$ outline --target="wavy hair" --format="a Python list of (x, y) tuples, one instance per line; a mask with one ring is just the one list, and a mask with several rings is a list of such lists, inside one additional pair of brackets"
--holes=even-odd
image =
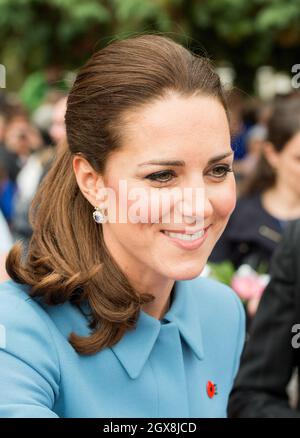
[(146, 34), (114, 41), (95, 53), (79, 71), (68, 97), (65, 120), (66, 124), (67, 142), (59, 145), (51, 167), (41, 183), (31, 205), (29, 217), (33, 232), (26, 252), (22, 241), (17, 241), (8, 254), (6, 265), (7, 272), (14, 281), (30, 285), (30, 297), (40, 296), (47, 305), (56, 305), (69, 301), (78, 307), (85, 299), (90, 309), (90, 334), (84, 337), (72, 332), (68, 340), (79, 354), (93, 354), (118, 342), (126, 330), (134, 328), (142, 305), (153, 300), (154, 296), (150, 294), (142, 294), (131, 285), (129, 280), (121, 270), (106, 246), (103, 237), (102, 226), (95, 223), (92, 216), (93, 207), (82, 194), (78, 186), (72, 166), (73, 156), (81, 153), (97, 172), (103, 173), (108, 156), (122, 146), (122, 133), (126, 111), (135, 111), (157, 99), (162, 98), (171, 90), (185, 96), (190, 96), (196, 93), (217, 98), (227, 112), (224, 93), (218, 75), (209, 59), (195, 54), (170, 38), (155, 34)]

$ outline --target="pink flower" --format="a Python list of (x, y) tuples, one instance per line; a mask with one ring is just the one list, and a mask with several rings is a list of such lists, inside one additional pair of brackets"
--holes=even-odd
[(234, 290), (239, 296), (243, 300), (260, 299), (261, 296), (269, 280), (269, 276), (265, 274), (261, 275), (257, 274), (249, 265), (242, 265), (237, 271), (234, 275), (231, 282), (231, 286)]

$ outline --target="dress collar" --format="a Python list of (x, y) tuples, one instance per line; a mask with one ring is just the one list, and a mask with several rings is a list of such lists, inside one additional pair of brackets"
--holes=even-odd
[[(204, 360), (204, 355), (200, 316), (198, 309), (199, 305), (195, 295), (196, 291), (192, 284), (192, 280), (184, 280), (182, 281), (175, 281), (173, 289), (173, 295), (170, 308), (161, 320), (156, 319), (145, 312), (141, 310), (137, 321), (136, 328), (126, 331), (121, 340), (110, 348), (114, 353), (131, 378), (134, 379), (139, 376), (150, 355), (158, 336), (163, 322), (173, 322), (177, 327), (181, 335), (199, 360)], [(88, 327), (84, 324), (81, 335), (88, 336), (89, 332)], [(30, 286), (20, 285), (28, 291)], [(84, 307), (88, 313), (89, 306)], [(36, 300), (41, 297), (35, 297)]]
[(190, 279), (182, 281), (176, 281), (174, 285), (174, 293), (170, 308), (161, 320), (156, 319), (145, 312), (141, 310), (138, 318), (136, 328), (127, 331), (118, 343), (111, 347), (112, 350), (127, 372), (129, 376), (133, 379), (138, 377), (150, 355), (158, 336), (163, 322), (173, 322), (177, 327), (181, 335), (200, 361), (204, 358), (203, 344), (201, 331), (200, 316), (197, 310), (197, 305)]

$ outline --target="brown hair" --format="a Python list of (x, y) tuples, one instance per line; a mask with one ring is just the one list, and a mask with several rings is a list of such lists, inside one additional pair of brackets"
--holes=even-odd
[(108, 155), (122, 145), (122, 116), (129, 110), (137, 110), (151, 101), (164, 97), (167, 91), (175, 91), (187, 96), (198, 93), (216, 98), (226, 108), (220, 80), (209, 59), (192, 54), (189, 50), (165, 36), (146, 34), (115, 41), (93, 55), (79, 72), (68, 97), (66, 116), (67, 143), (59, 145), (56, 158), (40, 186), (31, 206), (29, 217), (33, 232), (26, 256), (22, 262), (22, 242), (17, 242), (8, 255), (6, 266), (9, 275), (17, 282), (31, 285), (30, 296), (42, 296), (46, 304), (53, 305), (69, 301), (77, 305), (86, 299), (91, 309), (90, 335), (84, 338), (72, 332), (69, 339), (76, 351), (82, 354), (91, 354), (118, 342), (126, 330), (135, 327), (139, 312), (142, 305), (153, 300), (155, 296), (140, 293), (134, 289), (109, 252), (104, 242), (101, 225), (95, 223), (92, 216), (93, 208), (79, 189), (72, 166), (73, 154), (82, 154), (98, 173), (104, 172)]
[[(267, 141), (271, 142), (276, 152), (281, 152), (294, 135), (300, 132), (300, 101), (299, 97), (290, 97), (279, 101), (275, 104), (267, 125)], [(241, 195), (246, 196), (261, 193), (274, 186), (276, 182), (276, 175), (275, 171), (270, 164), (262, 151), (257, 164), (255, 170), (241, 189)]]

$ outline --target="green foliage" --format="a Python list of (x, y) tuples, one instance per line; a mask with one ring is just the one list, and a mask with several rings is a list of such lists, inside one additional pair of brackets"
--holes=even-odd
[(57, 65), (63, 68), (76, 68), (84, 62), (96, 48), (100, 48), (113, 38), (122, 37), (136, 33), (154, 31), (171, 33), (178, 40), (186, 44), (192, 49), (204, 48), (209, 55), (218, 62), (226, 61), (231, 62), (237, 71), (240, 85), (250, 86), (255, 70), (259, 65), (270, 63), (281, 69), (290, 70), (292, 64), (298, 60), (300, 40), (300, 0), (136, 0), (0, 0), (0, 63), (6, 64), (8, 75), (8, 86), (18, 88), (27, 74), (49, 65)]
[(229, 261), (225, 261), (223, 262), (217, 263), (213, 263), (209, 262), (208, 265), (210, 272), (209, 276), (229, 286), (231, 285), (231, 281), (235, 271), (234, 265)]

